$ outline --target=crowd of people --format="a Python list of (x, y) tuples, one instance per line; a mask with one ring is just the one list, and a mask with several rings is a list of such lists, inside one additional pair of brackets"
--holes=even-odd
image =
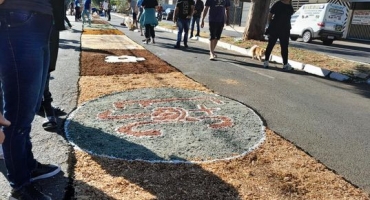
[[(34, 181), (51, 177), (59, 173), (61, 169), (58, 165), (44, 164), (37, 161), (33, 156), (31, 139), (30, 135), (32, 122), (36, 113), (41, 110), (44, 114), (46, 120), (43, 126), (45, 130), (54, 130), (58, 125), (54, 109), (51, 104), (52, 98), (49, 88), (50, 73), (55, 70), (59, 44), (59, 31), (65, 30), (66, 12), (64, 2), (44, 0), (35, 1), (21, 0), (16, 1), (0, 0), (0, 77), (3, 106), (0, 115), (0, 155), (4, 160), (7, 171), (7, 178), (12, 189), (9, 195), (11, 199), (33, 200), (38, 199), (52, 199), (48, 195), (41, 192), (34, 185)], [(176, 6), (173, 20), (177, 25), (179, 31), (177, 37), (175, 48), (180, 48), (180, 42), (183, 41), (184, 47), (188, 47), (187, 41), (194, 36), (194, 23), (198, 24), (195, 36), (199, 36), (201, 26), (203, 29), (205, 18), (209, 12), (209, 27), (210, 35), (209, 52), (211, 61), (216, 58), (215, 49), (221, 36), (224, 25), (229, 23), (229, 14), (230, 0), (206, 0), (205, 4), (200, 0), (178, 0)], [(268, 21), (270, 27), (266, 30), (269, 37), (264, 66), (268, 68), (268, 59), (272, 49), (279, 38), (281, 49), (285, 69), (290, 71), (291, 67), (288, 62), (288, 53), (290, 18), (293, 13), (293, 9), (289, 0), (280, 0), (271, 7)], [(155, 34), (154, 27), (159, 24), (155, 14), (159, 5), (157, 0), (129, 0), (134, 24), (140, 24), (140, 29), (145, 28), (145, 43), (155, 43)], [(80, 2), (77, 0), (70, 4), (70, 14), (75, 14), (75, 21), (80, 21), (82, 16), (84, 23), (91, 24), (90, 14), (91, 10), (91, 0), (85, 0), (82, 15)], [(105, 0), (103, 6), (109, 21), (111, 5)], [(189, 32), (190, 22), (192, 26)], [(184, 38), (181, 37), (184, 31)]]

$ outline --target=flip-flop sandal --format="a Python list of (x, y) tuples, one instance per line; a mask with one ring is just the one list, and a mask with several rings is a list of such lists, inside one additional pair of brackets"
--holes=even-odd
[(55, 130), (57, 127), (57, 123), (53, 121), (47, 121), (43, 123), (42, 126), (44, 129), (44, 130), (48, 131)]

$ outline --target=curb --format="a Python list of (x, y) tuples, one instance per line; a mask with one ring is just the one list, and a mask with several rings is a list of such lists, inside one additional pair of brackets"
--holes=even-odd
[[(332, 71), (316, 66), (299, 62), (291, 60), (288, 60), (289, 64), (296, 70), (304, 71), (307, 73), (322, 77), (328, 77), (328, 78), (343, 82), (344, 81), (348, 81), (352, 78), (348, 76), (337, 72)], [(230, 50), (246, 55), (250, 57), (251, 57), (249, 50), (249, 49), (242, 48), (231, 44), (220, 41), (219, 41), (217, 45), (217, 46)], [(366, 74), (362, 73), (355, 73), (353, 77), (363, 79), (368, 84), (370, 84), (370, 76)], [(281, 64), (283, 63), (282, 58), (279, 56), (271, 55), (270, 60), (272, 62), (278, 63)], [(176, 34), (178, 33), (178, 31), (157, 26), (156, 29)], [(203, 38), (199, 38), (198, 41), (206, 43), (209, 43), (209, 39)], [(368, 78), (367, 80), (365, 79)]]

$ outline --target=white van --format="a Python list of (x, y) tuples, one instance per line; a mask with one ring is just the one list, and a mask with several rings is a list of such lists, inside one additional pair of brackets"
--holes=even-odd
[(292, 28), (290, 32), (290, 38), (294, 41), (301, 37), (304, 42), (311, 42), (312, 39), (318, 39), (322, 40), (324, 45), (331, 45), (335, 39), (338, 39), (342, 37), (344, 26), (347, 16), (347, 8), (341, 5), (330, 3), (323, 4), (306, 4), (302, 6), (292, 15), (291, 20), (291, 24)]

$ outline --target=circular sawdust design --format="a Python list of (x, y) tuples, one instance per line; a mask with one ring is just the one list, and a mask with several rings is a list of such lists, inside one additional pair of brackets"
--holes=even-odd
[(264, 139), (264, 127), (260, 118), (253, 110), (238, 102), (221, 96), (198, 91), (169, 88), (150, 89), (146, 88), (116, 93), (101, 97), (84, 104), (77, 109), (69, 116), (65, 125), (68, 140), (77, 147), (93, 154), (128, 160), (141, 160), (153, 162), (206, 162), (218, 160), (235, 158), (246, 154), (258, 146)]

